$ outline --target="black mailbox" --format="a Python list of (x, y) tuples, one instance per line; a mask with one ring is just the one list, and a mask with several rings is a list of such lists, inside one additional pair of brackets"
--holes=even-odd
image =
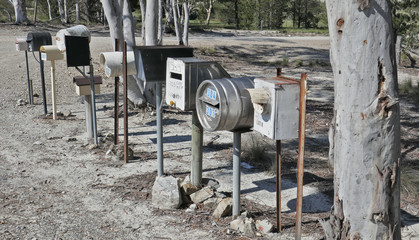
[(137, 69), (137, 75), (140, 79), (151, 82), (162, 81), (166, 81), (166, 62), (168, 57), (174, 58), (189, 57), (193, 57), (193, 48), (188, 47), (184, 46), (138, 46), (134, 48), (134, 53)]
[(29, 32), (27, 36), (28, 50), (31, 52), (40, 51), (40, 47), (46, 45), (52, 45), (52, 41), (51, 34), (48, 32)]
[(88, 37), (74, 36), (65, 36), (66, 56), (67, 67), (89, 66), (90, 64), (90, 58), (89, 39)]

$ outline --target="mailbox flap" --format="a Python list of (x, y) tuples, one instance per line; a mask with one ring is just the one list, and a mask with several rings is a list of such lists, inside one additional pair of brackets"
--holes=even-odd
[(193, 57), (193, 48), (188, 47), (184, 46), (139, 46), (135, 47), (134, 46), (135, 58), (138, 73), (137, 74), (138, 78), (147, 81), (166, 81), (166, 63), (168, 57), (176, 58), (183, 57)]
[[(81, 86), (90, 85), (90, 77), (78, 76), (74, 77), (73, 78), (73, 84), (74, 82), (77, 86)], [(97, 84), (102, 84), (102, 77), (98, 75), (95, 75), (94, 78), (94, 83)]]
[(66, 56), (67, 63), (67, 67), (71, 67), (86, 66), (90, 65), (90, 56), (89, 39), (88, 37), (74, 36), (65, 36)]

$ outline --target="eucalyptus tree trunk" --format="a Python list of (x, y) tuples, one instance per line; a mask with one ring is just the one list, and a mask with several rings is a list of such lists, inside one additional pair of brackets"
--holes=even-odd
[[(173, 12), (174, 21), (176, 37), (179, 45), (188, 45), (188, 36), (189, 18), (189, 14), (188, 1), (186, 0), (184, 1), (183, 6), (183, 20), (180, 12), (179, 5), (180, 4), (176, 3), (175, 4), (176, 0), (171, 0)], [(182, 29), (183, 27), (183, 31), (182, 33)]]
[(142, 17), (141, 21), (142, 25), (141, 23), (141, 30), (142, 44), (145, 45), (145, 21), (146, 9), (146, 5), (145, 0), (141, 0), (139, 1), (141, 12), (141, 19)]
[(185, 46), (188, 46), (188, 39), (189, 21), (189, 13), (188, 0), (185, 0), (183, 4), (184, 12), (184, 21), (183, 26), (184, 26), (183, 30), (183, 34), (182, 39)]
[(66, 0), (64, 0), (64, 17), (65, 23), (69, 23), (68, 10), (68, 1)]
[(50, 0), (47, 0), (48, 10), (49, 20), (52, 20), (51, 5)]
[(64, 8), (64, 4), (63, 0), (57, 0), (58, 6), (60, 17), (61, 23), (64, 24), (66, 23), (65, 14)]
[(146, 24), (142, 23), (145, 25), (145, 45), (149, 46), (153, 46), (158, 44), (157, 38), (158, 26), (158, 9), (159, 3), (155, 0), (147, 0), (146, 6), (145, 23)]
[(206, 10), (207, 12), (206, 25), (209, 26), (211, 16), (212, 8), (213, 10), (213, 5), (215, 1), (216, 0), (208, 0), (208, 4), (209, 4), (208, 8)]
[(25, 0), (13, 0), (13, 2), (15, 13), (15, 23), (18, 24), (25, 23), (29, 23), (27, 18), (26, 9), (26, 4)]
[(331, 48), (330, 53), (334, 76), (335, 101), (334, 110), (334, 119), (331, 125), (330, 138), (330, 156), (334, 162), (334, 204), (330, 220), (322, 223), (327, 239), (401, 239), (400, 226), (400, 172), (399, 168), (400, 142), (400, 120), (397, 83), (397, 72), (394, 45), (395, 41), (392, 27), (391, 8), (389, 0), (379, 0), (375, 1), (363, 0), (354, 1), (326, 0)]
[[(111, 41), (112, 46), (114, 46), (114, 39), (120, 39), (121, 45), (122, 46), (123, 41), (127, 41), (127, 49), (132, 51), (132, 48), (135, 44), (134, 29), (134, 25), (131, 11), (128, 0), (101, 0), (106, 18), (108, 22), (110, 31)], [(128, 97), (135, 105), (139, 106), (145, 104), (146, 100), (144, 96), (144, 85), (142, 81), (138, 81), (134, 76), (128, 76), (127, 82), (128, 84)], [(120, 79), (123, 79), (121, 75)]]
[(157, 27), (158, 25), (157, 40), (157, 45), (162, 45), (163, 43), (163, 28), (162, 23), (163, 15), (162, 0), (158, 0), (158, 20)]

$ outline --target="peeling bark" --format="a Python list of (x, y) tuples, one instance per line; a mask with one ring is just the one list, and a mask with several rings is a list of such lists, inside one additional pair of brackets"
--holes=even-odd
[(401, 239), (400, 228), (400, 180), (399, 159), (400, 151), (400, 135), (399, 112), (397, 81), (397, 71), (395, 59), (394, 35), (389, 0), (380, 0), (376, 1), (362, 0), (352, 1), (326, 0), (331, 46), (330, 56), (334, 74), (335, 96), (334, 116), (329, 133), (330, 149), (329, 156), (334, 166), (334, 176), (335, 192), (334, 207), (329, 220), (322, 222), (328, 239)]

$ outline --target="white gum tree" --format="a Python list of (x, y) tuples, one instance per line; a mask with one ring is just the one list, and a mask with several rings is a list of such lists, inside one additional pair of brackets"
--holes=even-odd
[(354, 1), (326, 0), (331, 48), (330, 55), (334, 76), (334, 89), (335, 93), (334, 118), (331, 125), (330, 136), (330, 156), (334, 164), (334, 204), (330, 219), (322, 224), (328, 239), (401, 239), (400, 224), (400, 114), (398, 98), (397, 73), (394, 43), (395, 38), (392, 26), (391, 6), (389, 0), (360, 0)]

